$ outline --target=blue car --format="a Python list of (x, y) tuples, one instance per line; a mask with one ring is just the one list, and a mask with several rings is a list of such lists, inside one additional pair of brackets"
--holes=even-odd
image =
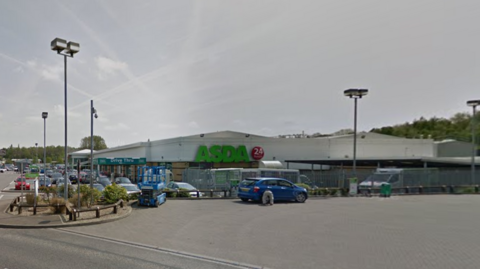
[(247, 178), (239, 184), (238, 196), (242, 201), (246, 202), (249, 200), (257, 201), (261, 201), (263, 193), (267, 190), (270, 190), (273, 194), (275, 201), (283, 200), (284, 201), (296, 201), (302, 203), (306, 201), (308, 197), (308, 193), (306, 189), (298, 186), (287, 180), (279, 178)]

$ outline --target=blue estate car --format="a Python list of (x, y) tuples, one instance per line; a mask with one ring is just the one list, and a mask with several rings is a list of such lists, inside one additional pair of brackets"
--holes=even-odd
[(273, 194), (275, 201), (281, 200), (286, 201), (291, 201), (293, 200), (301, 203), (305, 202), (308, 197), (307, 189), (298, 186), (287, 180), (279, 178), (247, 178), (239, 184), (238, 196), (241, 200), (245, 202), (249, 200), (260, 201), (265, 190), (270, 190)]

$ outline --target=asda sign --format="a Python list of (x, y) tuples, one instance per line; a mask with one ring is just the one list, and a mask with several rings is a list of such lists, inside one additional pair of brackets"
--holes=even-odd
[(250, 157), (247, 151), (246, 146), (241, 145), (236, 148), (230, 145), (224, 145), (222, 146), (218, 145), (214, 145), (209, 148), (207, 146), (201, 145), (198, 150), (195, 158), (195, 162), (210, 162), (217, 163), (224, 162), (222, 163), (241, 162), (250, 162)]

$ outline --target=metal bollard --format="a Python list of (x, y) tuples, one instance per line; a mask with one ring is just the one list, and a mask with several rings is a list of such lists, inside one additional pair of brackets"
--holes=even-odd
[(224, 196), (222, 197), (226, 198), (227, 196), (227, 192), (228, 191), (224, 190)]
[(33, 208), (33, 215), (36, 215), (37, 209), (37, 208), (35, 205)]
[(100, 211), (99, 207), (96, 207), (96, 218), (100, 218)]
[(198, 189), (196, 192), (197, 198), (201, 198), (200, 197)]
[(125, 207), (124, 206), (124, 202), (125, 201), (121, 200), (120, 205), (121, 208)]
[(419, 186), (419, 194), (423, 194), (423, 186)]
[(19, 204), (18, 209), (18, 213), (21, 214), (22, 212), (22, 208)]
[(73, 211), (71, 215), (73, 215), (73, 221), (76, 221), (77, 219), (76, 212), (78, 211), (75, 209), (73, 209)]
[(449, 191), (449, 193), (453, 194), (454, 192), (454, 185), (450, 185), (449, 188), (450, 193)]
[(116, 214), (117, 214), (117, 206), (116, 204), (113, 208), (113, 213)]
[(213, 198), (213, 189), (211, 189), (210, 192), (210, 197)]
[(446, 193), (447, 191), (447, 189), (445, 185), (443, 185), (441, 186), (442, 192)]
[(410, 193), (410, 189), (409, 186), (406, 186), (405, 189), (405, 194), (409, 194)]
[(12, 204), (10, 204), (10, 212), (13, 212), (14, 205)]

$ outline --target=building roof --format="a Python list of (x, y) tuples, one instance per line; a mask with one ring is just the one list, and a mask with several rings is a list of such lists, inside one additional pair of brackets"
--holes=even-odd
[[(425, 163), (427, 167), (466, 167), (471, 165), (471, 157), (412, 157), (404, 158), (400, 157), (398, 158), (392, 157), (394, 158), (360, 158), (356, 159), (356, 163), (357, 167), (365, 166), (372, 167), (383, 167), (387, 166), (404, 167), (425, 167)], [(291, 163), (314, 164), (320, 165), (341, 166), (353, 166), (353, 159), (318, 159), (316, 160), (287, 160), (284, 162)], [(480, 165), (480, 157), (475, 157), (475, 164), (476, 166)]]
[[(89, 149), (84, 149), (74, 152), (69, 153), (67, 154), (73, 157), (78, 157), (89, 156), (91, 154), (91, 150)], [(93, 153), (97, 152), (94, 149)]]

